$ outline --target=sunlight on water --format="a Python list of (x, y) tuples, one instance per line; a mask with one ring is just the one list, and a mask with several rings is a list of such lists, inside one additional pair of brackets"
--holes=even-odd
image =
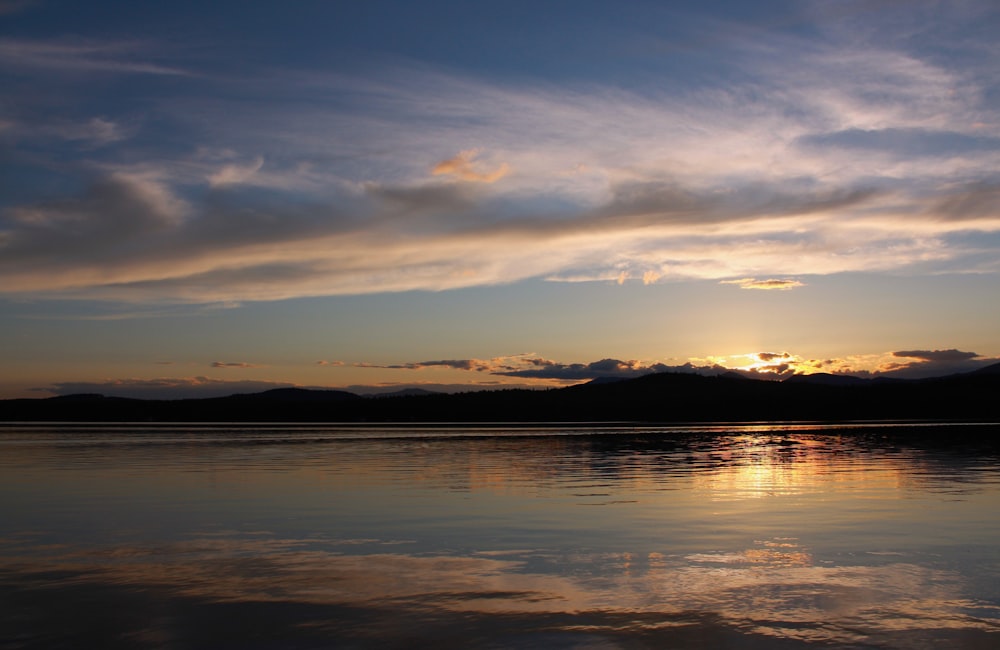
[(759, 424), (742, 427), (370, 427), (10, 427), (0, 430), (0, 568), (3, 647), (405, 647), (442, 644), (457, 647), (997, 647), (1000, 637), (1000, 455), (988, 439), (997, 427), (831, 427)]

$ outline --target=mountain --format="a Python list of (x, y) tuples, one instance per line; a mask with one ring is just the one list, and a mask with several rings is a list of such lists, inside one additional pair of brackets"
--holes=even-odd
[(421, 396), (442, 394), (441, 392), (418, 388), (407, 388), (389, 392), (364, 394), (365, 397), (378, 398), (392, 397), (413, 396)]
[(611, 382), (595, 381), (559, 389), (539, 390), (512, 389), (450, 394), (441, 393), (384, 395), (375, 400), (344, 391), (285, 388), (218, 398), (173, 400), (140, 400), (89, 395), (0, 401), (0, 421), (327, 422), (441, 422), (612, 421), (659, 422), (928, 419), (1000, 421), (1000, 364), (969, 373), (926, 380), (879, 381), (833, 375), (792, 378), (782, 382), (727, 375), (711, 376), (677, 373), (659, 373)]
[(870, 382), (871, 380), (848, 375), (838, 375), (827, 373), (815, 373), (813, 374), (796, 374), (784, 380), (785, 383), (796, 384), (806, 384), (836, 386), (859, 385)]
[(1000, 375), (1000, 363), (991, 364), (991, 365), (980, 368), (967, 374), (977, 376), (995, 376)]
[[(326, 402), (358, 398), (356, 394), (347, 391), (331, 390), (322, 390), (295, 388), (278, 388), (255, 394), (244, 395), (250, 398), (289, 402)], [(233, 398), (244, 397), (235, 394)]]
[(607, 376), (601, 376), (591, 379), (586, 385), (595, 385), (602, 384), (615, 383), (626, 379), (621, 377)]

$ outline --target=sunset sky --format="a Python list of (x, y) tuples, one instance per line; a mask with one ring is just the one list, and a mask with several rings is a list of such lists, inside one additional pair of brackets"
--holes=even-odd
[(857, 1), (531, 2), (386, 1), (192, 2), (0, 0), (0, 399), (86, 392), (145, 397), (207, 396), (293, 385), (363, 390), (419, 385), (440, 389), (563, 385), (605, 375), (630, 376), (654, 370), (742, 368), (778, 377), (799, 371), (918, 376), (971, 370), (1000, 360), (1000, 4), (991, 0), (942, 2)]

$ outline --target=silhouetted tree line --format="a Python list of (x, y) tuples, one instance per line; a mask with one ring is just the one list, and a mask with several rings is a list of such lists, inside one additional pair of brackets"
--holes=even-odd
[(500, 390), (451, 394), (409, 395), (373, 398), (342, 391), (286, 389), (208, 399), (145, 400), (86, 395), (0, 401), (0, 421), (327, 422), (582, 422), (590, 421), (681, 422), (784, 420), (819, 420), (823, 421), (903, 419), (1000, 420), (1000, 364), (972, 373), (918, 381), (824, 381), (820, 379), (777, 382), (730, 376), (707, 377), (691, 374), (663, 373), (614, 382), (598, 382), (551, 390)]

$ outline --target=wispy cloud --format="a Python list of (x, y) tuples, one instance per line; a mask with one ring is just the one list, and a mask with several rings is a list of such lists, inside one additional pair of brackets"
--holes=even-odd
[(855, 129), (805, 136), (799, 140), (800, 144), (820, 149), (834, 147), (860, 151), (866, 154), (879, 153), (895, 156), (926, 156), (938, 159), (980, 152), (990, 154), (1000, 151), (1000, 138), (982, 134), (947, 131), (938, 131), (915, 128)]
[(720, 281), (720, 284), (731, 284), (739, 286), (741, 289), (760, 290), (788, 290), (800, 287), (805, 286), (801, 281), (789, 279), (768, 279), (758, 280), (754, 278), (740, 278), (742, 279)]
[(208, 182), (210, 186), (215, 187), (229, 185), (241, 184), (250, 180), (260, 171), (264, 164), (264, 158), (259, 156), (255, 160), (245, 165), (239, 165), (231, 164), (223, 166), (220, 170), (212, 174), (208, 178)]
[(131, 131), (113, 120), (103, 117), (91, 117), (91, 118), (52, 120), (40, 124), (24, 119), (16, 120), (10, 119), (3, 122), (3, 127), (0, 131), (17, 138), (37, 142), (49, 140), (62, 140), (78, 143), (89, 148), (98, 148), (127, 139)]
[(37, 69), (62, 73), (86, 72), (103, 73), (167, 75), (185, 75), (190, 74), (180, 68), (135, 60), (135, 54), (144, 48), (136, 42), (107, 42), (76, 40), (34, 40), (10, 38), (0, 38), (0, 68)]
[[(876, 38), (845, 34), (766, 47), (757, 42), (732, 42), (740, 82), (665, 94), (653, 88), (626, 90), (614, 87), (490, 82), (417, 66), (380, 69), (362, 78), (320, 73), (271, 75), (262, 71), (228, 83), (243, 90), (240, 102), (173, 93), (158, 106), (159, 116), (198, 143), (193, 153), (165, 148), (139, 162), (109, 154), (85, 168), (92, 185), (80, 192), (8, 205), (0, 216), (0, 292), (131, 301), (217, 302), (486, 286), (534, 278), (650, 284), (681, 279), (718, 280), (748, 289), (794, 289), (804, 285), (797, 277), (861, 271), (930, 272), (997, 272), (986, 260), (996, 251), (991, 239), (971, 244), (968, 233), (1000, 233), (1000, 214), (994, 208), (1000, 183), (1000, 139), (984, 64), (953, 65)], [(0, 40), (0, 65), (70, 70), (74, 60), (81, 69), (174, 74), (180, 70), (122, 55), (137, 45)], [(116, 116), (88, 124), (96, 141), (115, 137)], [(37, 163), (48, 173), (67, 173), (62, 160)], [(83, 185), (82, 173), (64, 186)], [(780, 56), (793, 47), (800, 57)]]
[(241, 369), (247, 369), (264, 367), (257, 364), (253, 364), (245, 362), (229, 362), (215, 361), (210, 364), (212, 368)]

